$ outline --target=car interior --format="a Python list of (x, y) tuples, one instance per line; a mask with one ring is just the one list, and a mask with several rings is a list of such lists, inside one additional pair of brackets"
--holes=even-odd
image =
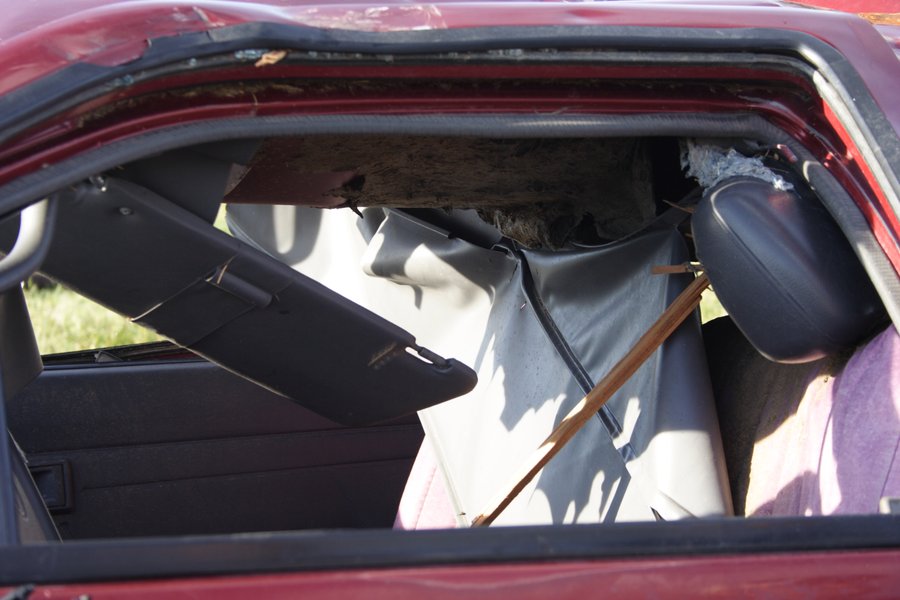
[[(355, 131), (283, 131), (193, 143), (174, 138), (166, 148), (118, 163), (114, 153), (49, 193), (39, 272), (172, 341), (40, 357), (19, 285), (2, 293), (0, 359), (17, 508), (15, 529), (23, 542), (333, 529), (467, 527), (522, 463), (702, 271), (729, 315), (702, 324), (696, 312), (680, 325), (506, 508), (496, 526), (875, 513), (897, 492), (897, 385), (900, 342), (888, 316), (895, 302), (871, 276), (871, 235), (845, 216), (846, 197), (821, 169), (811, 183), (792, 153), (767, 139), (689, 123), (674, 127), (596, 127), (584, 120), (564, 128), (512, 128), (508, 122), (432, 125), (397, 120)], [(26, 243), (27, 216), (4, 223), (6, 249)], [(211, 224), (223, 202), (227, 207), (229, 234)]]

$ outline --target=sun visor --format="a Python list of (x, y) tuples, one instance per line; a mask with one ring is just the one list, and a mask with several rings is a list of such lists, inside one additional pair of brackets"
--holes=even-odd
[(197, 216), (137, 184), (109, 177), (101, 186), (87, 185), (62, 193), (57, 231), (42, 270), (70, 287), (236, 373), (284, 395), (329, 418), (345, 424), (363, 424), (387, 420), (420, 410), (470, 391), (476, 383), (475, 373), (455, 360), (443, 358), (417, 345), (414, 336), (265, 254), (216, 229)]
[(709, 189), (694, 214), (692, 224), (697, 253), (723, 306), (756, 349), (771, 360), (788, 363), (808, 362), (854, 346), (884, 321), (884, 309), (864, 270), (846, 239), (826, 209), (812, 193), (797, 186), (791, 190), (778, 190), (770, 183), (750, 177), (733, 177)]

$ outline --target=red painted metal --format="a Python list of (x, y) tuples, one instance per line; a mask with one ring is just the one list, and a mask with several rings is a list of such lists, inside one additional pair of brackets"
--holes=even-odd
[(36, 0), (5, 7), (4, 19), (0, 21), (0, 95), (75, 62), (84, 61), (107, 65), (128, 63), (142, 54), (149, 39), (212, 29), (248, 22), (272, 22), (314, 27), (372, 31), (394, 31), (494, 26), (561, 25), (579, 26), (594, 25), (664, 27), (720, 28), (768, 27), (809, 33), (838, 48), (864, 77), (874, 97), (896, 128), (900, 131), (900, 105), (894, 101), (896, 90), (894, 72), (897, 61), (891, 47), (876, 30), (857, 16), (837, 12), (788, 7), (769, 2), (730, 3), (721, 5), (705, 2), (657, 4), (649, 3), (612, 3), (518, 2), (468, 3), (445, 2), (430, 4), (380, 2), (376, 5), (327, 3), (299, 4), (292, 0), (240, 3), (203, 0), (188, 4), (167, 0), (106, 2), (95, 0), (60, 3), (49, 0)]
[(891, 551), (814, 553), (712, 557), (559, 562), (538, 564), (492, 565), (300, 573), (112, 583), (41, 586), (34, 591), (33, 598), (69, 600), (73, 598), (148, 600), (177, 597), (197, 599), (278, 598), (332, 599), (361, 598), (367, 599), (472, 598), (552, 598), (560, 600), (600, 597), (621, 598), (648, 597), (661, 599), (763, 597), (796, 598), (894, 598), (900, 587), (900, 550)]

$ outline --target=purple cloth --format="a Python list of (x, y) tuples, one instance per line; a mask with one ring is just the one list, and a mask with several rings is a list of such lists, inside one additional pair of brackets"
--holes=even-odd
[(877, 513), (880, 498), (900, 496), (900, 337), (892, 325), (856, 352), (838, 375), (814, 374), (797, 407), (779, 406), (779, 398), (768, 398), (760, 423), (775, 431), (757, 439), (753, 452), (746, 506), (747, 516), (785, 516)]

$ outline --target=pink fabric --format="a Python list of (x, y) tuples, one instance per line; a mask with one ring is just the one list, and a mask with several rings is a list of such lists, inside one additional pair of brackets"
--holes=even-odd
[(777, 407), (777, 399), (769, 399), (760, 422), (775, 430), (755, 443), (745, 510), (748, 516), (857, 514), (876, 513), (880, 499), (885, 496), (900, 497), (900, 337), (892, 326), (858, 350), (837, 377), (819, 375), (812, 380), (795, 411)]
[(455, 513), (444, 479), (438, 471), (437, 461), (429, 440), (425, 438), (413, 466), (402, 497), (395, 520), (394, 529), (426, 529), (455, 528), (457, 524)]

